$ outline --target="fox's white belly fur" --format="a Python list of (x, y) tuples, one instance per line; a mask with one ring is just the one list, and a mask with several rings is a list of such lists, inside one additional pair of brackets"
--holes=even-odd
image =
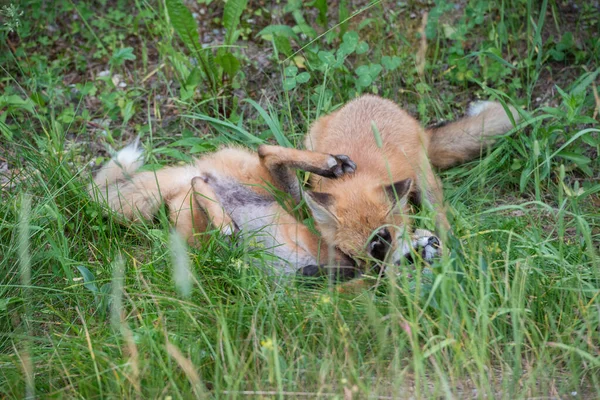
[(281, 232), (282, 227), (278, 212), (279, 207), (273, 197), (258, 194), (243, 184), (231, 178), (221, 177), (215, 173), (205, 174), (206, 181), (213, 189), (217, 197), (217, 201), (223, 206), (224, 210), (234, 222), (239, 231), (243, 244), (255, 248), (263, 248), (274, 256), (272, 265), (273, 272), (285, 274), (295, 274), (299, 268), (310, 265), (317, 265), (318, 261), (309, 253), (300, 249), (296, 246), (286, 243)]

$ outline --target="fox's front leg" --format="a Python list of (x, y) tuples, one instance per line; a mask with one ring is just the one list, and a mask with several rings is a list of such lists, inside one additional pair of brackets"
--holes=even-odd
[[(428, 263), (431, 263), (435, 257), (441, 256), (442, 252), (442, 245), (440, 239), (431, 232), (424, 229), (416, 229), (409, 242), (401, 240), (399, 243), (402, 258), (406, 259), (409, 263), (414, 263), (413, 254), (417, 254), (420, 258)], [(399, 259), (395, 263), (399, 265), (400, 261)]]
[(356, 169), (356, 164), (345, 155), (334, 155), (312, 151), (291, 149), (279, 146), (262, 145), (258, 147), (258, 152), (261, 162), (269, 171), (276, 183), (284, 191), (290, 194), (297, 202), (301, 202), (301, 188), (293, 169), (297, 169), (307, 171), (323, 177), (332, 178), (337, 178), (347, 174), (353, 173)]
[[(410, 263), (414, 263), (413, 254), (418, 254), (420, 258), (428, 263), (432, 262), (434, 258), (441, 255), (441, 243), (438, 237), (428, 230), (421, 229), (417, 229), (411, 237), (410, 241), (401, 242), (403, 257)], [(341, 293), (350, 294), (357, 294), (377, 285), (380, 282), (378, 277), (365, 276), (340, 284), (336, 290)]]

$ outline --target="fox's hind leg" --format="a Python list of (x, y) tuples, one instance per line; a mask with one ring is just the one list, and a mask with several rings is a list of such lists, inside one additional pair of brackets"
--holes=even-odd
[(191, 188), (179, 193), (167, 202), (171, 221), (176, 230), (182, 238), (186, 239), (189, 245), (193, 246), (199, 244), (193, 234), (206, 231), (208, 223), (205, 212), (200, 207), (193, 198)]
[(299, 203), (301, 199), (301, 188), (295, 175), (292, 169), (298, 169), (310, 172), (323, 177), (332, 178), (338, 178), (345, 174), (353, 173), (356, 169), (356, 164), (345, 155), (334, 155), (312, 151), (291, 149), (279, 146), (261, 145), (258, 149), (258, 153), (262, 164), (268, 169), (275, 182), (279, 185), (282, 190), (288, 193)]
[(201, 177), (196, 177), (192, 179), (192, 187), (195, 204), (205, 212), (213, 226), (218, 227), (224, 235), (232, 235), (237, 229), (234, 222), (225, 211), (220, 203), (218, 202), (217, 197), (212, 187)]

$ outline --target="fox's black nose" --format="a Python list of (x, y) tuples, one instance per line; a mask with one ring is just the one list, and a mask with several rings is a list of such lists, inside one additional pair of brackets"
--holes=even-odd
[(380, 261), (384, 261), (385, 257), (391, 246), (391, 234), (387, 228), (382, 228), (376, 233), (374, 237), (369, 244), (369, 248), (368, 246), (370, 256)]

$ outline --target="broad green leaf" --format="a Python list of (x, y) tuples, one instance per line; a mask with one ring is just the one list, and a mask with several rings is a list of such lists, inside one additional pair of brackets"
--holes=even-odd
[(133, 48), (131, 47), (125, 47), (127, 48), (122, 48), (115, 51), (112, 56), (110, 60), (110, 64), (117, 67), (121, 65), (127, 60), (134, 60), (137, 58), (136, 57), (133, 53)]
[(337, 52), (338, 56), (346, 57), (354, 52), (356, 48), (356, 44), (350, 44), (346, 42), (343, 42), (339, 47)]
[(200, 61), (205, 65), (203, 68), (204, 72), (209, 78), (211, 82), (213, 89), (215, 89), (217, 84), (216, 82), (218, 78), (218, 70), (213, 53), (210, 51), (202, 51), (199, 55)]
[(364, 87), (369, 86), (372, 82), (373, 81), (371, 77), (367, 74), (363, 75), (360, 75), (357, 81), (357, 83), (359, 86)]
[(296, 86), (296, 79), (292, 77), (293, 78), (286, 78), (283, 83), (283, 89), (287, 91), (294, 89)]
[(298, 67), (294, 66), (296, 65), (293, 65), (286, 67), (284, 71), (284, 75), (287, 77), (291, 77), (292, 78), (296, 76), (298, 72)]
[(218, 70), (216, 66), (212, 52), (202, 52), (199, 43), (199, 37), (195, 20), (187, 7), (183, 4), (181, 0), (165, 0), (168, 15), (172, 25), (178, 35), (191, 52), (198, 57), (199, 65), (209, 80), (213, 90), (215, 90)]
[(527, 167), (523, 169), (520, 178), (519, 186), (521, 194), (523, 192), (530, 178), (530, 176), (532, 169), (529, 165)]
[(296, 10), (291, 13), (294, 18), (298, 29), (309, 38), (314, 38), (317, 34), (315, 30), (307, 23), (301, 10)]
[(356, 54), (363, 54), (367, 52), (369, 48), (368, 44), (366, 42), (362, 41), (357, 45), (356, 50)]
[(169, 18), (175, 31), (184, 43), (193, 53), (198, 53), (199, 36), (197, 30), (196, 22), (188, 8), (183, 3), (181, 0), (165, 0), (165, 2)]
[(310, 74), (307, 72), (302, 72), (296, 76), (296, 79), (297, 83), (301, 83), (300, 84), (308, 82), (310, 79)]
[(319, 51), (318, 56), (318, 57), (323, 63), (327, 65), (331, 65), (335, 63), (335, 59), (334, 55), (330, 52), (326, 51)]
[(100, 287), (100, 293), (104, 295), (108, 295), (110, 293), (111, 289), (111, 283), (106, 283)]
[(291, 27), (287, 25), (269, 25), (257, 34), (265, 39), (270, 40), (269, 36), (285, 36), (283, 37), (298, 39), (297, 35)]
[(188, 86), (181, 85), (180, 90), (180, 98), (182, 101), (186, 101), (190, 99), (194, 96), (196, 87)]
[(563, 158), (564, 158), (573, 162), (579, 166), (589, 164), (592, 160), (588, 157), (577, 153), (565, 151), (561, 151), (561, 152), (556, 155)]
[(247, 5), (247, 0), (228, 0), (225, 4), (223, 15), (223, 24), (226, 31), (225, 44), (230, 45), (234, 44), (237, 39), (238, 34), (236, 30), (240, 20), (240, 18)]
[(185, 85), (185, 86), (189, 87), (190, 90), (193, 89), (199, 85), (202, 81), (202, 75), (200, 70), (197, 66), (191, 70), (186, 80)]
[(95, 293), (98, 293), (98, 289), (95, 283), (96, 280), (92, 272), (84, 266), (77, 266), (77, 268), (81, 274), (84, 280), (84, 287), (89, 290)]
[(356, 74), (360, 76), (369, 74), (369, 67), (366, 65), (360, 65), (355, 71)]
[(275, 36), (273, 39), (274, 46), (276, 50), (282, 53), (288, 57), (292, 55), (293, 53), (292, 45), (291, 44), (289, 38), (281, 36)]
[(374, 79), (382, 70), (382, 66), (379, 64), (370, 64), (369, 67), (369, 75)]
[(591, 135), (585, 135), (581, 137), (582, 141), (590, 146), (596, 146), (600, 145), (600, 135), (598, 135), (595, 137)]
[(22, 109), (28, 111), (32, 113), (34, 112), (34, 103), (29, 98), (23, 99), (17, 95), (2, 95), (0, 98), (0, 110), (7, 106), (9, 110)]
[(347, 31), (343, 36), (343, 42), (348, 44), (349, 45), (355, 46), (357, 45), (359, 40), (359, 36), (357, 32), (353, 31)]
[(240, 63), (238, 59), (232, 54), (228, 52), (218, 57), (217, 62), (223, 69), (224, 72), (231, 77), (235, 76), (240, 67)]

